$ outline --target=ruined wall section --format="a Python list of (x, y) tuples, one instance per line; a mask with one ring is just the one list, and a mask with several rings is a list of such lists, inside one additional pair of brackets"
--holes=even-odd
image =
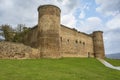
[(40, 58), (40, 51), (38, 49), (32, 48), (29, 46), (27, 46), (21, 43), (20, 43), (6, 42), (2, 41), (4, 42), (0, 42), (0, 59), (22, 59), (35, 58)]
[(64, 57), (94, 57), (93, 46), (93, 42), (92, 37), (87, 34), (76, 31), (78, 30), (68, 28), (68, 27), (61, 25), (60, 39), (61, 41), (61, 55)]
[(32, 28), (27, 34), (22, 37), (24, 37), (23, 40), (24, 44), (35, 48), (38, 48), (39, 44), (38, 46), (38, 36), (39, 38), (38, 33), (37, 26), (36, 26)]

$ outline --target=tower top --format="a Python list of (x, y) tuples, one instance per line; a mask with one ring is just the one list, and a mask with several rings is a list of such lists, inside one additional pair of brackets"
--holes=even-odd
[(103, 33), (103, 31), (95, 31), (92, 33)]
[(61, 11), (61, 9), (55, 5), (49, 4), (45, 4), (47, 5), (40, 5), (38, 8), (38, 12), (40, 8), (47, 7), (56, 7), (58, 10), (59, 8), (60, 13)]

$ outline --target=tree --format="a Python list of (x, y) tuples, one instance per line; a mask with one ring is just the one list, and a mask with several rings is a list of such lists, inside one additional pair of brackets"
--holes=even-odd
[(14, 31), (11, 26), (10, 28), (10, 25), (3, 25), (2, 24), (1, 29), (3, 32), (3, 36), (4, 34), (5, 41), (12, 41), (15, 35)]
[(0, 28), (0, 41), (3, 41), (4, 39), (4, 34), (3, 33), (1, 25)]
[(16, 28), (13, 29), (10, 25), (4, 25), (0, 26), (0, 30), (4, 33), (0, 33), (0, 35), (3, 35), (5, 39), (5, 41), (9, 41), (22, 43), (23, 41), (23, 36), (31, 30), (32, 29), (27, 27), (23, 24), (18, 24)]
[(18, 26), (16, 30), (17, 30), (14, 37), (13, 41), (16, 42), (23, 43), (23, 36), (31, 30), (32, 29), (24, 26)]
[(22, 32), (24, 27), (25, 27), (25, 24), (18, 24), (16, 28), (15, 29), (16, 32), (18, 33)]

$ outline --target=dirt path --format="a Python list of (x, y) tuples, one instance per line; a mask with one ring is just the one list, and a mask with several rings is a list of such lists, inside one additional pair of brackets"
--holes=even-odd
[(99, 61), (107, 67), (118, 70), (120, 70), (120, 66), (114, 66), (103, 59), (97, 58)]

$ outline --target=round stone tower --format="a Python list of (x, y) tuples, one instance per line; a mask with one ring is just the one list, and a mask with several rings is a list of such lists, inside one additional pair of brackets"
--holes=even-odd
[(60, 15), (61, 11), (60, 8), (56, 7), (58, 6), (50, 5), (41, 5), (43, 6), (39, 6), (38, 11), (38, 17), (39, 15), (38, 22), (38, 41), (41, 54), (41, 57), (54, 57), (52, 58), (57, 57), (61, 56), (60, 55), (59, 51), (60, 45), (60, 39), (59, 35), (60, 29)]
[(103, 36), (103, 32), (101, 31), (97, 31), (93, 32), (93, 40), (94, 52), (94, 56), (97, 58), (104, 58), (105, 56), (104, 47)]

